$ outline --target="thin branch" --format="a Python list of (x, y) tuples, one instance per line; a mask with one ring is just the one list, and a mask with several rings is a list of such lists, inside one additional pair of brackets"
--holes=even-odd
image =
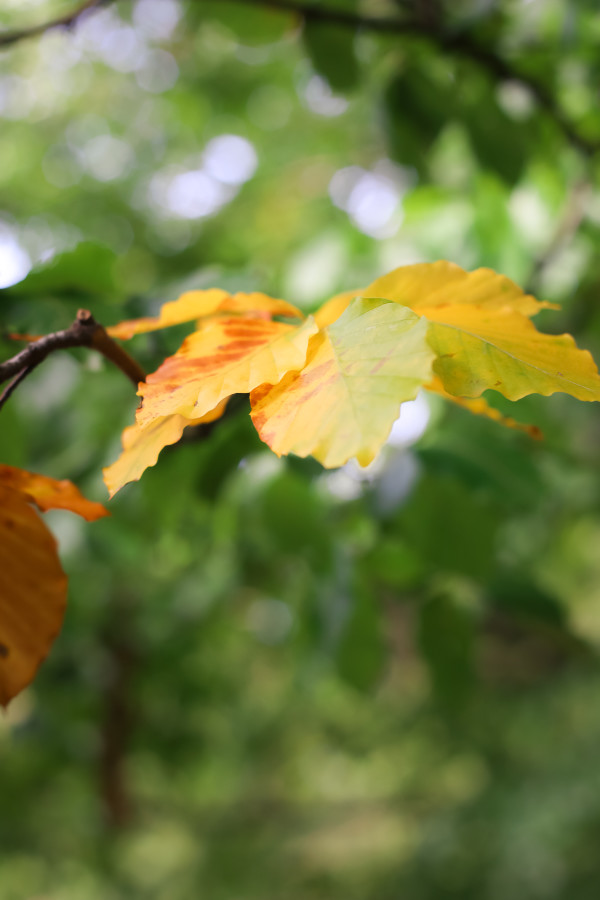
[(0, 47), (8, 46), (30, 38), (36, 37), (51, 29), (59, 27), (68, 28), (72, 28), (81, 16), (88, 11), (106, 4), (113, 0), (87, 0), (70, 13), (31, 27), (13, 31), (8, 31), (0, 32)]
[(25, 377), (51, 353), (58, 350), (77, 347), (87, 347), (95, 350), (103, 355), (119, 368), (136, 386), (145, 379), (145, 373), (136, 361), (108, 335), (103, 326), (97, 323), (89, 311), (80, 309), (74, 322), (69, 328), (46, 335), (32, 342), (13, 357), (0, 364), (0, 384), (12, 378), (11, 382), (0, 397), (0, 408)]
[(576, 234), (585, 215), (586, 207), (592, 188), (591, 182), (586, 178), (578, 181), (574, 184), (566, 200), (562, 216), (558, 220), (556, 228), (547, 247), (535, 262), (527, 283), (526, 292), (535, 292), (538, 282), (544, 271), (552, 262), (557, 255), (567, 246)]

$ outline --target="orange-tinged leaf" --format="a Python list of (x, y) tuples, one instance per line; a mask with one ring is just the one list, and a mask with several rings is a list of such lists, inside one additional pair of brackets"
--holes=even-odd
[(42, 511), (46, 511), (50, 509), (64, 509), (76, 513), (88, 521), (94, 521), (102, 517), (110, 515), (109, 511), (100, 503), (87, 500), (70, 480), (58, 480), (39, 474), (33, 473), (17, 468), (0, 464), (0, 486), (4, 486), (22, 493)]
[(227, 400), (220, 403), (216, 408), (200, 419), (191, 420), (176, 414), (158, 418), (143, 426), (137, 423), (125, 429), (122, 436), (123, 451), (115, 463), (103, 470), (104, 481), (112, 498), (118, 490), (127, 483), (138, 480), (147, 468), (155, 465), (162, 449), (166, 446), (176, 443), (181, 437), (186, 426), (206, 424), (219, 418), (224, 412)]
[(559, 308), (554, 304), (539, 300), (525, 293), (514, 281), (489, 269), (481, 268), (469, 273), (451, 262), (439, 261), (434, 263), (424, 263), (400, 267), (374, 281), (361, 295), (368, 297), (379, 297), (395, 301), (409, 307), (419, 314), (428, 316), (431, 309), (459, 304), (470, 304), (489, 310), (497, 310), (509, 308), (528, 316), (534, 315), (543, 308)]
[(532, 393), (547, 395), (557, 392), (565, 392), (581, 400), (591, 401), (600, 400), (600, 378), (591, 354), (577, 348), (571, 335), (549, 335), (540, 333), (525, 315), (508, 309), (489, 309), (462, 304), (446, 307), (432, 307), (426, 311), (431, 324), (427, 338), (438, 356), (433, 367), (448, 392), (456, 396), (472, 398), (489, 389), (497, 390), (510, 400), (516, 400)]
[(261, 293), (237, 293), (233, 295), (219, 289), (186, 292), (175, 301), (165, 303), (161, 308), (160, 315), (156, 317), (147, 317), (125, 321), (105, 329), (111, 337), (126, 340), (136, 335), (199, 319), (219, 313), (263, 313), (269, 316), (279, 316), (295, 318), (303, 318), (302, 313), (295, 307), (285, 301), (267, 296)]
[(393, 303), (358, 298), (354, 300), (339, 320), (311, 339), (307, 361), (302, 371), (289, 374), (275, 387), (263, 385), (251, 394), (252, 417), (260, 437), (279, 455), (292, 452), (300, 456), (314, 455), (326, 468), (338, 467), (354, 456), (364, 466), (371, 461), (386, 439), (402, 402), (414, 398), (420, 386), (431, 379), (433, 354), (426, 340), (427, 322), (406, 308)]
[(30, 506), (28, 495), (0, 483), (0, 704), (5, 705), (31, 681), (62, 625), (66, 601), (67, 581), (57, 556), (55, 540), (39, 516)]
[(160, 417), (179, 414), (191, 419), (203, 417), (223, 400), (236, 393), (248, 393), (263, 383), (276, 384), (288, 371), (300, 369), (305, 362), (309, 338), (319, 330), (311, 316), (298, 326), (263, 319), (222, 317), (210, 320), (197, 332), (189, 336), (175, 355), (169, 358), (138, 388), (144, 402), (136, 417), (140, 424), (146, 424)]
[(496, 409), (490, 406), (484, 398), (471, 399), (452, 395), (445, 390), (441, 380), (435, 375), (431, 382), (423, 386), (428, 390), (438, 394), (457, 405), (466, 409), (473, 414), (487, 417), (509, 428), (522, 431), (537, 440), (542, 439), (542, 433), (537, 426), (520, 423), (510, 417), (505, 416)]

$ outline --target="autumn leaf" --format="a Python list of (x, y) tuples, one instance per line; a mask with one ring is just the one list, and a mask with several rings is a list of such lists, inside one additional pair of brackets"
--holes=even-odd
[(294, 318), (303, 318), (302, 313), (295, 307), (285, 301), (269, 297), (261, 293), (239, 293), (232, 295), (221, 289), (211, 289), (202, 291), (193, 291), (185, 293), (175, 301), (164, 303), (158, 317), (146, 317), (125, 321), (105, 329), (111, 337), (126, 340), (136, 335), (199, 319), (219, 313), (247, 313), (260, 314), (264, 317), (278, 316)]
[(168, 357), (156, 372), (148, 376), (146, 383), (140, 385), (139, 392), (143, 399), (143, 404), (137, 415), (137, 422), (142, 425), (168, 415), (178, 414), (190, 419), (201, 418), (234, 393), (248, 393), (263, 383), (276, 384), (288, 371), (301, 369), (305, 362), (309, 338), (317, 332), (317, 326), (311, 317), (298, 326), (263, 319), (220, 317), (209, 321), (198, 331), (188, 337), (174, 356)]
[[(547, 395), (561, 391), (583, 400), (600, 400), (600, 378), (591, 354), (578, 348), (570, 335), (544, 335), (527, 318), (554, 304), (538, 301), (507, 278), (488, 269), (479, 269), (470, 273), (447, 261), (402, 267), (378, 279), (362, 292), (362, 296), (385, 298), (408, 307), (430, 320), (428, 339), (437, 356), (434, 369), (448, 394), (474, 399), (487, 389), (497, 390), (510, 400), (516, 400), (532, 393)], [(330, 321), (342, 311), (353, 291), (330, 300), (318, 313), (318, 322)]]
[(364, 466), (372, 460), (386, 439), (404, 401), (413, 399), (421, 385), (430, 379), (434, 355), (426, 341), (427, 322), (408, 309), (393, 303), (358, 298), (353, 301), (338, 321), (322, 330), (311, 339), (307, 361), (302, 371), (290, 373), (273, 387), (263, 385), (251, 393), (252, 417), (260, 437), (279, 455), (292, 452), (300, 456), (314, 455), (325, 467), (338, 467), (354, 456)]
[(31, 681), (61, 628), (66, 604), (67, 580), (58, 557), (55, 539), (31, 504), (41, 509), (59, 508), (72, 510), (90, 521), (109, 514), (101, 504), (88, 502), (70, 482), (60, 481), (6, 466), (0, 466), (0, 704), (5, 705)]
[(483, 397), (472, 399), (451, 395), (445, 390), (441, 380), (435, 375), (431, 382), (423, 386), (428, 390), (438, 394), (454, 404), (466, 409), (471, 413), (489, 418), (506, 427), (524, 432), (534, 439), (539, 440), (542, 436), (540, 429), (536, 426), (521, 423), (510, 417), (503, 415), (500, 411), (489, 405)]
[(87, 521), (92, 521), (110, 514), (101, 503), (90, 501), (84, 497), (75, 485), (69, 480), (56, 480), (43, 475), (33, 473), (17, 468), (0, 464), (0, 484), (22, 493), (43, 512), (52, 509), (64, 509), (77, 513)]
[(146, 469), (156, 464), (159, 454), (164, 447), (176, 443), (181, 437), (185, 428), (191, 425), (206, 424), (219, 418), (224, 412), (227, 401), (223, 400), (216, 408), (200, 419), (191, 420), (177, 414), (157, 418), (144, 425), (137, 423), (125, 429), (122, 436), (123, 451), (115, 463), (103, 470), (104, 481), (111, 497), (127, 483), (138, 480)]

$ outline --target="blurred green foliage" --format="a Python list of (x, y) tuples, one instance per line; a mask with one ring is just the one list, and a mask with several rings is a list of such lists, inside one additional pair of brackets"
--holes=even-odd
[[(502, 897), (596, 900), (600, 875), (600, 668), (600, 494), (597, 409), (557, 394), (511, 404), (489, 397), (503, 412), (543, 428), (543, 443), (431, 401), (429, 425), (388, 446), (372, 469), (326, 472), (311, 460), (278, 460), (259, 444), (243, 402), (205, 438), (165, 449), (158, 464), (111, 502), (112, 518), (88, 526), (63, 513), (49, 514), (71, 582), (65, 628), (35, 683), (0, 720), (0, 900), (187, 900), (191, 897), (304, 900), (493, 900)], [(598, 15), (596, 3), (331, 0), (314, 5), (332, 17), (303, 17), (258, 2), (122, 1), (83, 15), (71, 31), (57, 30), (5, 47), (0, 58), (0, 297), (2, 330), (40, 333), (67, 326), (81, 305), (106, 324), (150, 312), (188, 287), (264, 290), (310, 309), (331, 295), (407, 262), (448, 258), (466, 267), (492, 266), (563, 307), (540, 316), (543, 328), (569, 332), (600, 358)], [(132, 420), (136, 400), (122, 375), (83, 351), (55, 355), (26, 380), (1, 412), (1, 461), (75, 481), (94, 499), (105, 498), (99, 471), (118, 455), (120, 430)], [(0, 9), (0, 24), (9, 31), (70, 12), (67, 0), (11, 1)], [(131, 349), (149, 370), (178, 345), (185, 328), (137, 338)], [(404, 22), (396, 31), (339, 23), (334, 13)], [(4, 358), (15, 348), (2, 338)]]

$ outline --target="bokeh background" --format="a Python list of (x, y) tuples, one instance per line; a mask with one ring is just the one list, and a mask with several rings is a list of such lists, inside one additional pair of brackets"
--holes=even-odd
[[(509, 404), (492, 394), (490, 403), (545, 432), (543, 443), (427, 397), (407, 406), (375, 465), (327, 472), (312, 460), (278, 459), (257, 441), (245, 402), (207, 437), (165, 449), (158, 464), (111, 502), (112, 518), (87, 526), (65, 512), (49, 515), (70, 580), (69, 608), (62, 634), (35, 682), (0, 718), (0, 900), (471, 900), (597, 900), (600, 880), (600, 494), (598, 409), (561, 395)], [(7, 35), (76, 10), (67, 0), (4, 0), (0, 15), (0, 351), (12, 355), (8, 331), (39, 334), (68, 325), (78, 307), (88, 307), (104, 325), (151, 312), (192, 286), (264, 291), (311, 309), (337, 291), (365, 284), (398, 265), (444, 258), (468, 268), (491, 266), (563, 309), (539, 315), (543, 330), (571, 333), (600, 359), (599, 15), (596, 2), (548, 0), (317, 0), (299, 16), (285, 2), (158, 0), (96, 4), (72, 24), (8, 43)], [(57, 353), (21, 386), (0, 414), (1, 461), (75, 481), (93, 499), (106, 499), (100, 469), (117, 458), (120, 430), (131, 422), (137, 399), (123, 376), (89, 353)], [(186, 328), (136, 338), (130, 347), (149, 371), (176, 348)]]

